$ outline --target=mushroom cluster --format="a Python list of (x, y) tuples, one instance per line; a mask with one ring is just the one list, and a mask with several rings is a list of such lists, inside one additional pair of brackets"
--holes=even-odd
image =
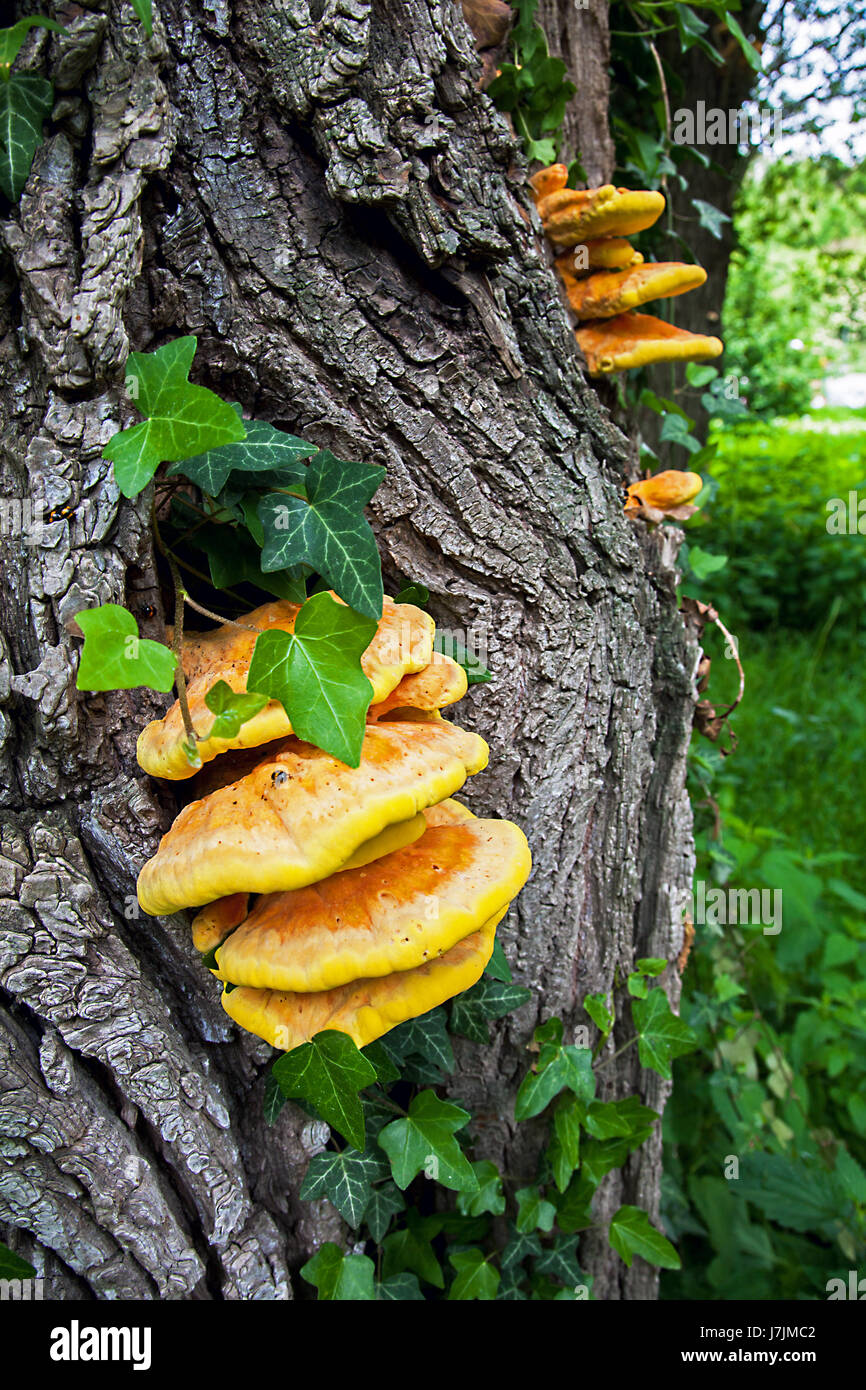
[[(239, 1025), (287, 1051), (329, 1028), (347, 1033), (360, 1048), (406, 1020), (423, 1014), (478, 981), (493, 952), (496, 927), (529, 875), (532, 860), (524, 834), (510, 821), (476, 818), (452, 796), (489, 761), (485, 740), (445, 720), (440, 711), (465, 695), (468, 680), (462, 666), (434, 649), (434, 621), (418, 607), (386, 599), (377, 630), (360, 663), (374, 691), (357, 768), (296, 737), (282, 704), (272, 700), (232, 737), (199, 741), (202, 768), (191, 767), (185, 752), (185, 731), (178, 703), (144, 729), (138, 741), (138, 762), (151, 775), (176, 780), (195, 776), (194, 799), (183, 808), (138, 878), (138, 897), (144, 911), (155, 916), (195, 907), (193, 942), (223, 986), (222, 1006)], [(243, 622), (184, 637), (183, 658), (190, 712), (205, 719), (205, 695), (218, 679), (244, 692), (257, 632), (277, 628), (291, 633), (299, 607), (279, 600), (252, 611)]]
[(688, 332), (653, 316), (632, 311), (654, 299), (675, 297), (701, 286), (707, 273), (699, 266), (673, 262), (644, 262), (643, 256), (632, 247), (627, 237), (653, 225), (665, 207), (664, 195), (654, 190), (630, 190), (608, 185), (584, 191), (566, 188), (568, 172), (565, 164), (555, 164), (536, 173), (530, 181), (545, 232), (557, 250), (556, 264), (571, 307), (581, 324), (575, 335), (593, 377), (664, 361), (691, 361), (717, 357), (724, 348), (719, 338)]

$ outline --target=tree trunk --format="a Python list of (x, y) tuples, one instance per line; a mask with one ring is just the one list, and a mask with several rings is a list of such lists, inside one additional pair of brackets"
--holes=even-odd
[[(671, 235), (660, 242), (657, 259), (683, 259), (682, 237), (694, 261), (707, 271), (707, 281), (698, 289), (669, 302), (672, 321), (688, 331), (723, 337), (723, 310), (730, 259), (734, 244), (733, 212), (737, 193), (754, 151), (741, 151), (737, 143), (698, 146), (711, 162), (706, 166), (691, 158), (682, 168), (689, 182), (686, 190), (675, 185), (665, 191), (672, 204)], [(678, 34), (663, 35), (659, 42), (661, 55), (675, 70), (683, 88), (671, 97), (672, 115), (678, 109), (695, 112), (701, 100), (707, 110), (737, 111), (745, 109), (754, 96), (757, 79), (735, 39), (719, 24), (713, 24), (709, 37), (725, 58), (721, 65), (714, 64), (697, 45), (681, 54)], [(693, 419), (698, 436), (705, 439), (710, 418), (701, 401), (702, 390), (688, 385), (683, 364), (667, 364), (651, 368), (648, 379), (652, 389), (665, 398), (675, 397)], [(764, 3), (750, 3), (737, 15), (747, 34), (759, 38)], [(700, 224), (693, 200), (704, 201), (726, 215), (716, 233)], [(644, 411), (643, 431), (648, 443), (663, 456), (667, 446), (658, 442), (661, 419)], [(678, 467), (688, 467), (686, 458), (680, 448), (671, 462)]]
[[(389, 471), (371, 509), (390, 585), (408, 577), (428, 585), (437, 623), (481, 637), (495, 679), (466, 698), (456, 717), (490, 741), (491, 769), (466, 790), (474, 810), (514, 817), (528, 832), (535, 873), (500, 931), (517, 978), (535, 999), (496, 1029), (492, 1047), (461, 1046), (455, 1090), (483, 1116), (477, 1153), (531, 1179), (543, 1125), (510, 1119), (533, 1026), (557, 1013), (572, 1037), (586, 992), (610, 988), (641, 954), (677, 958), (683, 932), (672, 906), (691, 880), (690, 816), (683, 783), (697, 649), (675, 609), (675, 532), (648, 534), (623, 521), (620, 487), (630, 451), (586, 380), (526, 189), (526, 166), (504, 120), (476, 87), (480, 64), (453, 0), (243, 0), (231, 6), (162, 0), (149, 43), (128, 5), (111, 2), (67, 20), (70, 37), (35, 35), (27, 61), (54, 78), (57, 104), (21, 203), (3, 224), (3, 496), (45, 501), (57, 513), (38, 545), (8, 533), (3, 546), (2, 754), (5, 774), (0, 955), (2, 1079), (0, 1210), (7, 1242), (31, 1253), (55, 1298), (290, 1298), (306, 1289), (296, 1270), (323, 1239), (345, 1240), (334, 1209), (296, 1197), (306, 1163), (328, 1132), (289, 1105), (270, 1129), (261, 1108), (272, 1049), (234, 1028), (191, 945), (186, 915), (156, 920), (136, 915), (134, 879), (173, 817), (174, 797), (136, 767), (135, 734), (167, 701), (145, 690), (102, 696), (77, 692), (71, 619), (82, 606), (125, 601), (148, 637), (163, 633), (145, 496), (125, 503), (101, 454), (108, 437), (135, 418), (122, 390), (126, 355), (190, 331), (200, 337), (193, 376), (262, 419)], [(656, 1274), (638, 1258), (630, 1270), (592, 1233), (583, 1252), (599, 1298), (653, 1298)], [(600, 1189), (599, 1215), (631, 1200), (658, 1214), (659, 1134)], [(605, 1098), (639, 1091), (660, 1110), (667, 1088), (630, 1051), (605, 1071)], [(677, 998), (675, 966), (663, 978)]]

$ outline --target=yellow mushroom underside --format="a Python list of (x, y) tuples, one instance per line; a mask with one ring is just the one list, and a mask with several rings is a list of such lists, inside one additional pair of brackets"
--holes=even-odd
[(635, 250), (627, 239), (622, 237), (608, 237), (587, 241), (575, 249), (570, 249), (556, 257), (556, 266), (564, 277), (568, 274), (577, 277), (595, 270), (603, 270), (626, 269), (643, 263), (644, 257), (639, 251)]
[[(183, 663), (188, 682), (187, 695), (193, 724), (200, 733), (206, 733), (215, 718), (204, 702), (206, 694), (217, 681), (224, 680), (236, 693), (245, 691), (252, 652), (259, 632), (277, 629), (292, 632), (299, 607), (279, 600), (261, 606), (244, 617), (245, 628), (227, 625), (210, 633), (189, 635), (184, 644)], [(372, 704), (384, 701), (407, 674), (422, 671), (433, 658), (434, 619), (412, 604), (396, 604), (386, 598), (376, 633), (361, 659), (361, 666), (372, 687)], [(178, 781), (194, 776), (198, 769), (191, 765), (184, 750), (186, 734), (179, 704), (176, 700), (163, 718), (149, 723), (138, 738), (137, 755), (141, 767), (150, 774)], [(201, 738), (197, 747), (203, 764), (229, 750), (253, 748), (291, 734), (293, 728), (283, 705), (272, 699), (259, 713), (245, 723), (234, 738)]]
[(590, 375), (596, 376), (647, 365), (654, 362), (678, 360), (691, 361), (717, 357), (723, 352), (723, 343), (717, 338), (694, 334), (649, 315), (629, 313), (607, 320), (594, 321), (576, 330), (576, 339), (586, 359)]
[(374, 722), (387, 717), (390, 711), (400, 708), (415, 708), (424, 711), (432, 711), (455, 703), (465, 695), (468, 688), (468, 680), (465, 670), (450, 657), (434, 650), (429, 664), (419, 672), (404, 676), (384, 700), (370, 707), (367, 717), (368, 721)]
[(466, 819), (431, 827), (417, 841), (363, 867), (341, 872), (301, 890), (264, 896), (217, 950), (216, 961), (221, 978), (238, 985), (298, 992), (324, 991), (361, 979), (410, 970), (444, 954), (459, 941), (479, 929), (517, 895), (530, 873), (531, 858), (525, 837), (518, 827), (505, 820)]
[(185, 806), (138, 879), (139, 902), (146, 913), (160, 915), (204, 904), (237, 892), (270, 893), (303, 887), (341, 869), (360, 846), (394, 823), (407, 821), (423, 809), (448, 797), (487, 764), (488, 748), (483, 739), (443, 720), (429, 718), (417, 721), (385, 722), (367, 725), (359, 768), (350, 768), (322, 750), (293, 738), (243, 778)]
[(478, 982), (493, 952), (496, 926), (507, 910), (507, 905), (483, 927), (463, 939), (438, 959), (415, 968), (376, 978), (359, 980), (330, 990), (311, 993), (296, 993), (241, 987), (223, 991), (222, 1006), (238, 1025), (262, 1038), (277, 1048), (288, 1051), (306, 1042), (325, 1029), (345, 1032), (360, 1049), (403, 1022), (424, 1014)]
[(564, 277), (570, 305), (579, 319), (586, 320), (610, 318), (655, 299), (674, 297), (697, 288), (706, 281), (706, 272), (699, 266), (676, 263), (652, 262), (623, 271), (602, 271), (581, 280), (573, 276)]

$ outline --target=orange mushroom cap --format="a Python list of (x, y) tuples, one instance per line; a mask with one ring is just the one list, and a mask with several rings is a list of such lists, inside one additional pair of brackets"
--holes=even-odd
[(409, 820), (424, 808), (449, 796), (487, 764), (488, 750), (484, 740), (439, 718), (385, 722), (367, 725), (359, 767), (351, 768), (320, 749), (291, 737), (243, 778), (185, 806), (138, 877), (139, 902), (147, 914), (158, 915), (204, 904), (238, 892), (276, 892), (305, 886), (341, 869), (360, 846), (394, 823)]
[(575, 336), (586, 359), (590, 375), (597, 376), (638, 367), (661, 361), (690, 361), (717, 357), (723, 352), (723, 344), (718, 338), (694, 334), (649, 315), (626, 313), (610, 319), (593, 321), (577, 329)]
[(636, 512), (643, 506), (663, 512), (670, 512), (692, 501), (703, 488), (703, 480), (697, 473), (673, 469), (663, 471), (651, 477), (631, 484), (627, 489), (626, 513)]
[(358, 980), (411, 969), (441, 955), (506, 907), (526, 882), (532, 863), (525, 835), (509, 821), (465, 818), (458, 811), (449, 821), (442, 817), (413, 843), (360, 868), (345, 870), (304, 889), (261, 896), (244, 921), (220, 945), (215, 956), (221, 977), (238, 985), (301, 992), (323, 991)]
[(542, 199), (566, 187), (568, 176), (568, 170), (566, 164), (557, 163), (540, 170), (531, 177), (529, 181), (534, 193), (536, 204)]
[(651, 226), (659, 217), (665, 206), (664, 196), (653, 190), (631, 190), (606, 185), (592, 190), (559, 190), (540, 200), (538, 208), (546, 233), (557, 246), (572, 247), (580, 242), (610, 236), (627, 236)]
[(564, 277), (570, 305), (580, 320), (607, 319), (655, 299), (674, 297), (697, 288), (706, 281), (706, 272), (699, 266), (680, 263), (652, 262), (621, 271), (602, 271), (581, 280), (572, 276)]
[(464, 668), (447, 655), (434, 650), (429, 663), (419, 672), (405, 676), (384, 700), (369, 707), (367, 718), (370, 723), (388, 716), (391, 711), (402, 708), (413, 708), (423, 711), (434, 711), (455, 703), (465, 695), (468, 688), (468, 679)]
[(288, 1051), (312, 1039), (318, 1032), (331, 1029), (348, 1034), (360, 1049), (404, 1021), (424, 1015), (443, 1002), (468, 989), (479, 980), (493, 952), (496, 927), (508, 908), (504, 906), (487, 924), (454, 945), (440, 957), (415, 968), (368, 979), (363, 979), (320, 992), (285, 992), (240, 986), (223, 992), (222, 1007), (242, 1027), (269, 1042), (272, 1046)]

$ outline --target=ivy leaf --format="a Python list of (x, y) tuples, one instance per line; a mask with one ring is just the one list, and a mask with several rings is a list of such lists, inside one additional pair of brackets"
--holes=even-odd
[(737, 41), (747, 61), (754, 71), (758, 73), (763, 72), (763, 63), (761, 55), (755, 47), (748, 39), (738, 21), (732, 13), (726, 11), (724, 17), (728, 30)]
[(205, 696), (205, 705), (216, 717), (207, 735), (207, 739), (214, 738), (232, 739), (238, 735), (241, 725), (251, 719), (267, 705), (267, 696), (246, 692), (236, 693), (226, 681), (220, 680), (208, 690)]
[(612, 1029), (615, 1021), (615, 1016), (608, 1004), (608, 997), (606, 993), (602, 992), (586, 996), (583, 1002), (583, 1008), (599, 1029), (604, 1039), (608, 1036)]
[(635, 1147), (639, 1147), (639, 1142), (632, 1138), (620, 1137), (608, 1140), (597, 1140), (590, 1138), (583, 1145), (582, 1149), (580, 1174), (596, 1187), (606, 1174), (623, 1165)]
[(373, 1188), (364, 1215), (364, 1220), (375, 1243), (381, 1244), (394, 1216), (405, 1209), (404, 1199), (393, 1182), (389, 1181)]
[(403, 1191), (417, 1174), (423, 1171), (442, 1185), (457, 1191), (476, 1191), (478, 1186), (478, 1179), (454, 1135), (471, 1119), (470, 1113), (456, 1105), (438, 1098), (432, 1090), (424, 1090), (412, 1099), (406, 1119), (395, 1120), (380, 1132), (377, 1140), (390, 1159), (393, 1177), (398, 1186)]
[(517, 1191), (515, 1195), (518, 1211), (515, 1224), (518, 1231), (524, 1234), (528, 1234), (539, 1229), (544, 1232), (548, 1232), (552, 1229), (557, 1213), (556, 1207), (544, 1198), (538, 1187), (526, 1187)]
[(542, 1255), (542, 1248), (538, 1236), (533, 1233), (520, 1232), (513, 1223), (509, 1223), (509, 1240), (502, 1252), (500, 1262), (503, 1273), (517, 1270), (527, 1258)]
[(403, 1062), (415, 1054), (448, 1073), (454, 1070), (455, 1060), (447, 1028), (448, 1017), (446, 1009), (440, 1006), (424, 1015), (408, 1021), (394, 1029), (388, 1035), (388, 1050)]
[(422, 607), (429, 601), (430, 595), (429, 591), (422, 583), (410, 582), (397, 593), (394, 600), (395, 603), (407, 603)]
[(169, 476), (181, 474), (194, 483), (207, 495), (216, 498), (233, 473), (254, 473), (256, 483), (262, 483), (264, 475), (270, 485), (290, 487), (296, 484), (304, 484), (307, 470), (304, 461), (317, 452), (317, 446), (279, 430), (267, 422), (256, 420), (243, 421), (246, 432), (245, 438), (213, 448), (176, 463), (167, 471)]
[(420, 1217), (416, 1212), (409, 1210), (407, 1227), (386, 1236), (382, 1243), (384, 1276), (411, 1271), (438, 1289), (444, 1288), (444, 1279), (441, 1268), (430, 1241), (441, 1231), (441, 1219), (437, 1217)]
[(366, 1045), (362, 1050), (362, 1054), (374, 1065), (377, 1075), (377, 1080), (384, 1085), (400, 1079), (400, 1068), (396, 1066), (390, 1053), (381, 1041), (378, 1040)]
[[(270, 1125), (274, 1124), (287, 1100), (271, 1070), (266, 1078), (263, 1100), (263, 1109), (266, 1121)], [(203, 958), (203, 964), (210, 964), (207, 956), (213, 956), (213, 951)], [(213, 968), (217, 968), (216, 960), (213, 960)]]
[(377, 1284), (375, 1296), (378, 1301), (425, 1301), (417, 1277), (413, 1274), (404, 1272), (393, 1275)]
[(539, 1115), (562, 1089), (568, 1088), (581, 1100), (588, 1103), (595, 1094), (595, 1078), (592, 1071), (592, 1052), (588, 1049), (548, 1042), (542, 1049), (538, 1061), (538, 1072), (527, 1075), (519, 1088), (515, 1104), (515, 1116), (519, 1121)]
[(547, 1152), (556, 1185), (560, 1193), (564, 1193), (579, 1162), (581, 1125), (585, 1108), (575, 1095), (568, 1095), (560, 1098), (554, 1112), (554, 1134)]
[(557, 1236), (552, 1246), (546, 1249), (535, 1261), (534, 1268), (537, 1273), (558, 1281), (572, 1288), (577, 1284), (585, 1281), (577, 1256), (576, 1243), (573, 1234)]
[(39, 15), (21, 18), (11, 27), (0, 30), (0, 80), (7, 81), (10, 77), (10, 70), (30, 30), (34, 27), (40, 27), (65, 34), (69, 32), (55, 20)]
[(689, 1052), (697, 1045), (697, 1036), (683, 1020), (672, 1013), (667, 997), (662, 988), (658, 987), (651, 991), (646, 1000), (636, 1000), (632, 1006), (633, 1018), (638, 1031), (638, 1045), (641, 1065), (654, 1070), (665, 1079), (671, 1079), (671, 1062), (674, 1058)]
[(319, 1300), (348, 1301), (371, 1301), (375, 1300), (374, 1283), (374, 1263), (368, 1256), (354, 1254), (346, 1254), (334, 1243), (327, 1241), (301, 1269), (301, 1277), (318, 1289)]
[(699, 199), (692, 199), (692, 205), (698, 213), (699, 225), (709, 231), (714, 238), (721, 240), (724, 223), (731, 220), (727, 214), (706, 201)]
[(273, 1073), (286, 1099), (300, 1098), (312, 1104), (326, 1122), (346, 1138), (361, 1153), (366, 1145), (363, 1109), (357, 1092), (376, 1081), (375, 1069), (346, 1034), (331, 1030), (326, 1030), (316, 1034), (312, 1041), (289, 1051), (273, 1065)]
[(683, 547), (683, 559), (687, 563), (692, 575), (699, 581), (706, 579), (726, 566), (728, 562), (728, 555), (710, 552), (697, 545)]
[(517, 985), (505, 983), (489, 978), (482, 978), (477, 984), (457, 997), (452, 1003), (450, 1025), (451, 1031), (464, 1036), (475, 1042), (485, 1044), (489, 1042), (489, 1021), (500, 1018), (520, 1007), (532, 998), (531, 991)]
[(257, 509), (264, 529), (262, 571), (279, 570), (305, 561), (357, 612), (379, 621), (383, 603), (381, 564), (375, 537), (362, 511), (386, 474), (382, 467), (340, 461), (328, 450), (321, 450), (308, 466), (305, 479), (307, 499), (279, 493), (267, 494)]
[(468, 651), (464, 644), (444, 629), (437, 629), (434, 638), (434, 649), (440, 653), (448, 656), (465, 670), (468, 684), (486, 683), (492, 680), (492, 674), (480, 660)]
[(36, 1274), (35, 1268), (28, 1262), (3, 1244), (0, 1244), (0, 1279), (26, 1279), (33, 1278)]
[(96, 691), (127, 689), (143, 686), (165, 693), (173, 687), (176, 662), (175, 654), (162, 643), (139, 637), (137, 624), (132, 614), (120, 605), (106, 604), (97, 608), (81, 610), (74, 616), (85, 638), (80, 657), (76, 685), (79, 690)]
[(668, 962), (665, 958), (649, 957), (647, 958), (639, 958), (635, 963), (635, 968), (638, 973), (644, 976), (654, 977), (660, 975), (666, 969)]
[(240, 583), (250, 583), (276, 596), (301, 605), (306, 599), (305, 567), (299, 567), (297, 571), (280, 571), (266, 575), (261, 572), (261, 549), (246, 529), (227, 522), (202, 524), (200, 516), (175, 496), (172, 500), (172, 521), (179, 533), (178, 540), (206, 553), (212, 583), (216, 589), (229, 589)]
[(152, 37), (153, 32), (152, 11), (152, 0), (129, 0), (143, 27), (148, 38)]
[(584, 1121), (586, 1131), (595, 1138), (602, 1140), (619, 1137), (640, 1137), (640, 1143), (648, 1136), (659, 1116), (655, 1110), (642, 1104), (638, 1096), (633, 1095), (614, 1102), (594, 1101), (587, 1109)]
[(262, 632), (256, 640), (247, 680), (247, 688), (282, 702), (297, 737), (313, 743), (353, 768), (359, 766), (367, 713), (373, 691), (359, 661), (376, 632), (376, 622), (335, 601), (328, 593), (321, 592), (308, 599), (300, 610), (292, 634), (278, 629)]
[(457, 1273), (448, 1293), (449, 1301), (465, 1301), (469, 1300), (490, 1301), (495, 1300), (500, 1281), (500, 1274), (489, 1262), (481, 1250), (476, 1248), (466, 1250), (449, 1252), (449, 1259)]
[(233, 407), (206, 388), (189, 383), (188, 376), (197, 345), (195, 336), (187, 336), (172, 341), (150, 354), (132, 353), (127, 363), (127, 385), (139, 411), (145, 418), (141, 423), (114, 435), (105, 447), (104, 457), (114, 462), (117, 483), (124, 496), (132, 499), (147, 485), (161, 462), (174, 462), (245, 437), (244, 425)]
[(488, 1212), (494, 1215), (502, 1215), (506, 1208), (502, 1179), (496, 1164), (489, 1160), (482, 1160), (471, 1164), (478, 1183), (477, 1192), (459, 1192), (457, 1198), (457, 1209), (462, 1216), (476, 1217)]
[(696, 388), (704, 387), (718, 376), (718, 369), (705, 363), (689, 362), (686, 366), (685, 372), (688, 383)]
[(574, 1176), (565, 1192), (559, 1196), (556, 1203), (557, 1209), (557, 1225), (562, 1232), (572, 1234), (591, 1227), (593, 1223), (591, 1204), (597, 1184), (585, 1171), (586, 1165), (585, 1157), (580, 1172)]
[(528, 1295), (525, 1290), (525, 1276), (522, 1270), (503, 1272), (497, 1296), (497, 1301), (528, 1301)]
[(609, 1228), (609, 1243), (630, 1268), (634, 1254), (639, 1255), (650, 1263), (668, 1269), (679, 1269), (681, 1265), (680, 1258), (670, 1241), (651, 1225), (647, 1213), (640, 1208), (624, 1205), (614, 1215)]
[(512, 973), (501, 942), (497, 937), (494, 941), (494, 949), (485, 971), (485, 974), (496, 980), (506, 983), (512, 983)]
[(315, 1155), (311, 1159), (300, 1192), (300, 1197), (310, 1199), (326, 1197), (354, 1230), (359, 1227), (372, 1194), (374, 1182), (387, 1174), (387, 1166), (381, 1156), (371, 1151), (360, 1153), (347, 1149), (338, 1153), (329, 1151)]
[(0, 188), (12, 202), (17, 201), (27, 181), (35, 152), (42, 141), (43, 122), (51, 112), (53, 101), (53, 89), (51, 83), (40, 76), (30, 73), (14, 73), (4, 81), (0, 80)]
[(663, 972), (668, 963), (664, 958), (641, 958), (635, 962), (635, 971), (628, 974), (627, 983), (628, 992), (634, 997), (646, 998), (649, 987), (646, 978), (657, 976)]

